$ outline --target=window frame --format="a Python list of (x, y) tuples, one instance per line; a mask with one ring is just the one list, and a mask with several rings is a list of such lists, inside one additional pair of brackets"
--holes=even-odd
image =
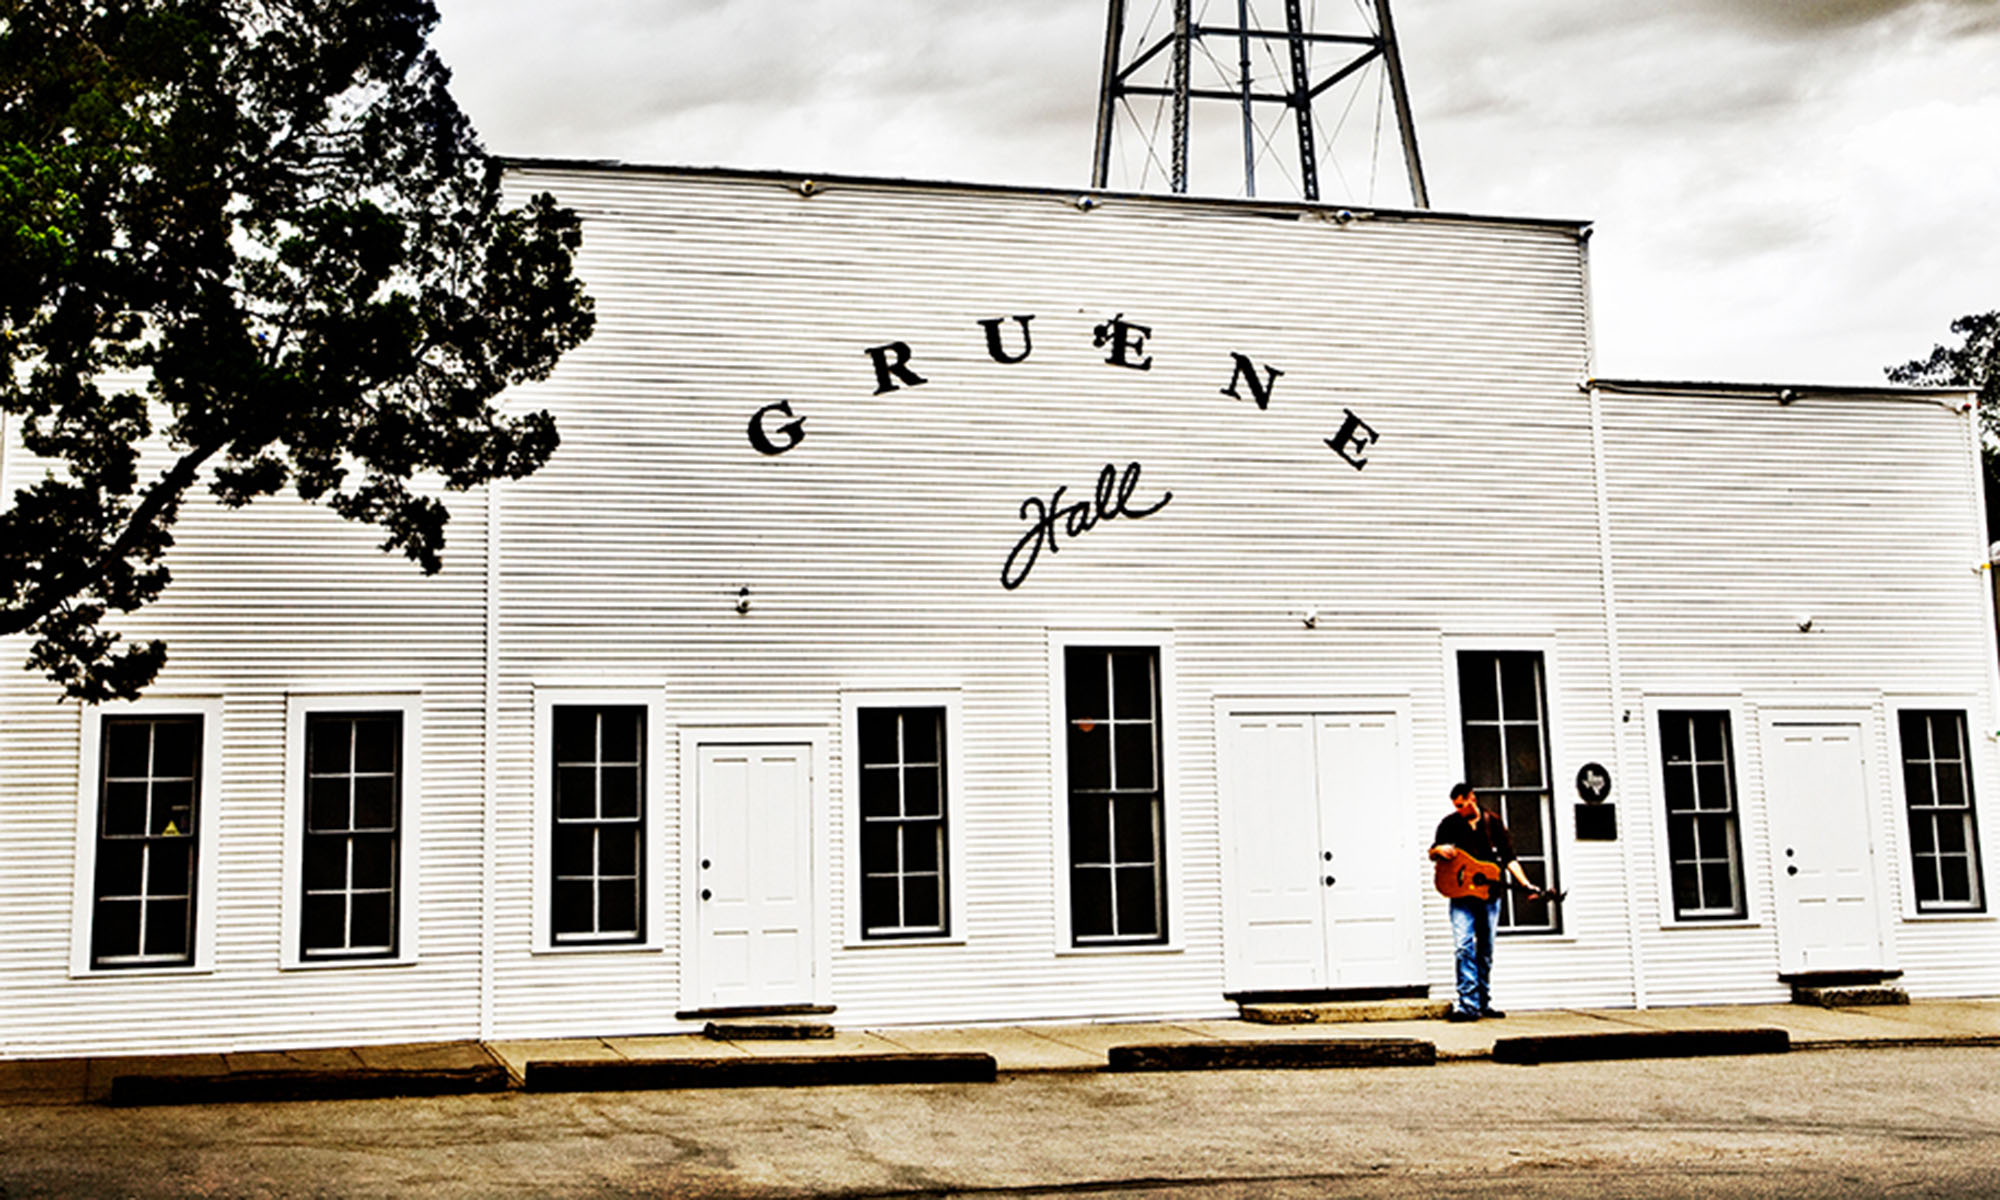
[[(1976, 707), (1964, 698), (1896, 697), (1887, 702), (1886, 723), (1893, 746), (1893, 791), (1896, 807), (1896, 838), (1904, 844), (1898, 866), (1903, 893), (1903, 918), (1923, 921), (1992, 920), (1994, 916), (1987, 873), (1989, 861), (1977, 811), (1978, 748), (1971, 719)], [(1969, 904), (1924, 903), (1917, 888), (1917, 855), (1910, 825), (1912, 815), (1906, 775), (1907, 763), (1901, 725), (1904, 714), (1957, 715), (1963, 740), (1968, 803), (1966, 807), (1971, 879), (1976, 898)]]
[[(1460, 659), (1461, 654), (1534, 653), (1540, 658), (1545, 795), (1542, 811), (1544, 852), (1548, 865), (1545, 887), (1563, 888), (1564, 824), (1559, 817), (1557, 764), (1564, 760), (1557, 698), (1562, 695), (1556, 640), (1552, 635), (1517, 634), (1452, 635), (1442, 638), (1446, 688), (1446, 713), (1457, 780), (1471, 780), (1465, 736)], [(1498, 935), (1542, 940), (1571, 938), (1561, 906), (1550, 905), (1550, 925), (1525, 927), (1507, 923), (1513, 907), (1510, 897), (1503, 900)], [(1508, 820), (1509, 834), (1516, 834), (1516, 822)]]
[[(214, 971), (217, 894), (217, 860), (222, 738), (224, 707), (220, 696), (163, 694), (131, 702), (79, 707), (79, 758), (69, 975), (74, 979), (111, 980), (137, 977), (210, 974)], [(191, 917), (192, 961), (183, 963), (137, 963), (109, 966), (94, 965), (92, 949), (96, 899), (97, 837), (100, 819), (103, 730), (107, 719), (200, 718), (202, 725), (193, 804), (196, 816), (193, 913)]]
[[(955, 683), (926, 686), (864, 685), (843, 688), (841, 695), (841, 800), (838, 808), (843, 859), (839, 874), (847, 898), (841, 924), (845, 948), (875, 948), (965, 944), (967, 908), (964, 865), (962, 692)], [(943, 912), (947, 927), (942, 933), (869, 935), (864, 926), (861, 863), (859, 716), (863, 709), (942, 709), (944, 746), (944, 901)]]
[[(535, 684), (533, 691), (533, 882), (532, 953), (554, 955), (657, 954), (666, 949), (671, 855), (667, 827), (675, 821), (663, 802), (665, 779), (674, 769), (664, 750), (667, 745), (662, 684), (649, 682), (633, 684)], [(556, 708), (639, 708), (645, 712), (642, 748), (640, 807), (642, 857), (638, 887), (642, 938), (618, 941), (556, 941), (554, 924), (554, 715)]]
[[(372, 691), (299, 689), (286, 694), (285, 805), (279, 964), (282, 970), (360, 969), (414, 964), (419, 958), (419, 913), (418, 890), (423, 802), (423, 699), (417, 690)], [(302, 944), (307, 791), (306, 784), (306, 733), (311, 715), (368, 715), (392, 713), (400, 717), (401, 732), (397, 846), (395, 866), (396, 950), (393, 954), (304, 955)]]
[[(1660, 821), (1657, 854), (1663, 919), (1668, 925), (1710, 928), (1751, 922), (1750, 872), (1744, 850), (1746, 839), (1746, 809), (1740, 765), (1743, 718), (1733, 705), (1696, 699), (1655, 701), (1647, 706), (1649, 757), (1656, 770), (1655, 781), (1659, 789), (1652, 814)], [(1675, 886), (1671, 828), (1677, 814), (1668, 808), (1667, 763), (1665, 741), (1665, 722), (1669, 717), (1686, 718), (1717, 715), (1725, 721), (1727, 782), (1731, 802), (1727, 815), (1736, 904), (1732, 910), (1683, 909)]]
[[(1052, 896), (1055, 906), (1051, 927), (1058, 957), (1183, 952), (1186, 925), (1180, 873), (1183, 854), (1179, 796), (1178, 676), (1173, 634), (1169, 630), (1137, 628), (1074, 628), (1048, 631), (1048, 665), (1052, 827), (1055, 831)], [(1163, 939), (1077, 942), (1074, 929), (1071, 884), (1072, 847), (1069, 814), (1070, 794), (1066, 662), (1067, 650), (1088, 647), (1153, 650), (1157, 656), (1159, 784), (1161, 799), (1161, 853), (1160, 886), (1165, 892), (1161, 908), (1165, 929)]]

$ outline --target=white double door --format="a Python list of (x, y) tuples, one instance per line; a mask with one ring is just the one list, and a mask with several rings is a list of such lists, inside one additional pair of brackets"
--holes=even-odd
[(1229, 846), (1228, 990), (1232, 992), (1390, 987), (1422, 983), (1420, 866), (1424, 848), (1411, 833), (1401, 717), (1394, 711), (1375, 712), (1229, 713), (1223, 723), (1224, 802)]
[(1853, 718), (1774, 719), (1766, 725), (1765, 771), (1770, 816), (1780, 973), (1887, 969), (1881, 893), (1870, 830), (1876, 813), (1862, 716)]
[(703, 742), (696, 745), (694, 977), (695, 1007), (705, 1009), (800, 1006), (813, 1003), (816, 939), (812, 812), (814, 754), (812, 744), (746, 744)]

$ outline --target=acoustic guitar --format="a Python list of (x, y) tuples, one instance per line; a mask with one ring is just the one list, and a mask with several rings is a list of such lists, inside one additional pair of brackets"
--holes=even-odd
[(1544, 899), (1552, 903), (1561, 903), (1567, 892), (1527, 887), (1507, 876), (1497, 864), (1478, 859), (1459, 847), (1452, 847), (1448, 856), (1435, 861), (1435, 882), (1437, 890), (1448, 898), (1472, 897), (1490, 901), (1494, 896), (1494, 887), (1501, 885), (1532, 898)]

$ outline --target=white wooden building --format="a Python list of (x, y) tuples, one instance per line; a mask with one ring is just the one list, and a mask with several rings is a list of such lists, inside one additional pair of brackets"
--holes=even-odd
[[(0, 699), (0, 1057), (685, 1031), (714, 1010), (828, 1008), (841, 1026), (1221, 1016), (1246, 992), (1451, 991), (1447, 924), (1423, 853), (1456, 779), (1503, 803), (1530, 872), (1569, 890), (1564, 905), (1519, 904), (1498, 955), (1494, 999), (1506, 1008), (1770, 1002), (1798, 972), (1891, 971), (1916, 996), (2000, 994), (2000, 929), (1994, 924), (1996, 659), (1969, 397), (1949, 392), (1595, 380), (1582, 223), (532, 161), (511, 170), (515, 192), (549, 190), (586, 220), (579, 268), (597, 302), (598, 334), (510, 404), (553, 411), (564, 445), (525, 482), (454, 497), (446, 571), (427, 580), (361, 528), (299, 503), (187, 507), (167, 595), (124, 628), (170, 641), (172, 661), (142, 703), (91, 709), (60, 702), (8, 642)], [(2, 464), (9, 495), (38, 469), (15, 448)]]

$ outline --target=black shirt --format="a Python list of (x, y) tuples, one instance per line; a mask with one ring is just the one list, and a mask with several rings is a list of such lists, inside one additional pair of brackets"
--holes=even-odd
[(1443, 818), (1437, 828), (1432, 845), (1453, 845), (1480, 860), (1494, 863), (1503, 869), (1515, 859), (1510, 835), (1496, 813), (1482, 808), (1480, 822), (1476, 827), (1455, 811)]

